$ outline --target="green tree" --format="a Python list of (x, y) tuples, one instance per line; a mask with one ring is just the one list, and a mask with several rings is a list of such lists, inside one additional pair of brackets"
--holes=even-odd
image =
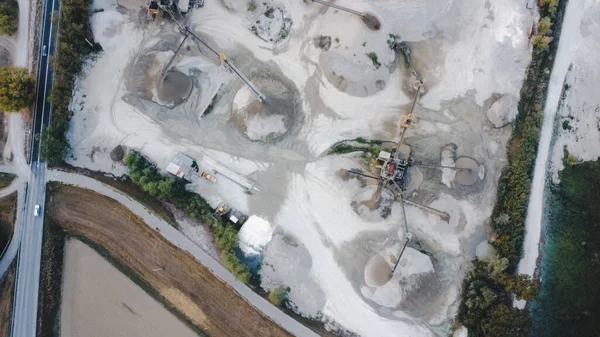
[(539, 284), (528, 275), (518, 274), (514, 276), (501, 275), (499, 279), (499, 283), (503, 285), (507, 291), (514, 293), (518, 299), (530, 301), (536, 298), (539, 291)]
[(24, 68), (12, 66), (7, 66), (0, 69), (0, 109), (7, 112), (17, 112), (31, 104), (34, 95), (35, 83), (35, 78)]
[(19, 13), (18, 8), (18, 3), (15, 1), (8, 1), (0, 6), (0, 35), (12, 35), (16, 33), (18, 29), (18, 17)]
[(169, 198), (174, 195), (175, 191), (175, 181), (173, 178), (169, 178), (162, 181), (158, 183), (158, 192), (160, 197), (163, 198)]
[(493, 254), (492, 257), (491, 255), (487, 264), (487, 268), (488, 270), (491, 274), (493, 276), (499, 275), (507, 269), (509, 265), (509, 262), (507, 258), (500, 258), (497, 254)]
[(279, 286), (271, 290), (268, 296), (268, 300), (274, 305), (279, 307), (286, 303), (288, 299), (288, 296), (290, 288), (288, 287), (283, 287)]
[(492, 290), (484, 280), (477, 278), (470, 278), (467, 282), (463, 295), (463, 300), (461, 303), (458, 316), (461, 323), (468, 327), (477, 327), (485, 315), (487, 310), (495, 303), (497, 297), (493, 289)]
[(36, 135), (37, 140), (40, 142), (40, 157), (50, 165), (55, 165), (61, 163), (69, 151), (70, 147), (64, 136), (60, 136), (60, 130), (57, 130), (56, 124), (51, 124), (47, 127), (44, 127), (41, 134)]
[(490, 337), (529, 337), (531, 327), (531, 323), (528, 311), (524, 309), (518, 309), (501, 304), (493, 308), (488, 319), (482, 328), (483, 336)]

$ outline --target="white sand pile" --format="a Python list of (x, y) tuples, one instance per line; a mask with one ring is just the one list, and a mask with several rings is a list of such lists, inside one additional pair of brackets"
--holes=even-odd
[(477, 245), (476, 250), (476, 257), (480, 260), (485, 260), (492, 256), (496, 255), (496, 252), (494, 247), (486, 240), (484, 240)]
[(455, 330), (455, 331), (452, 336), (455, 337), (468, 337), (468, 330), (466, 327), (462, 326)]
[(271, 241), (273, 233), (271, 226), (267, 220), (263, 219), (255, 215), (251, 215), (241, 228), (238, 234), (239, 244), (240, 249), (247, 255), (257, 255), (261, 253), (266, 245)]
[(237, 93), (233, 102), (233, 116), (235, 123), (248, 138), (252, 140), (259, 140), (265, 142), (273, 141), (279, 139), (288, 131), (288, 127), (284, 124), (284, 115), (276, 114), (270, 114), (265, 108), (264, 103), (260, 102), (251, 90), (247, 86), (243, 86)]
[[(407, 247), (393, 276), (388, 273), (387, 281), (382, 284), (375, 286), (370, 286), (367, 282), (368, 287), (361, 287), (361, 293), (367, 298), (384, 307), (395, 308), (399, 306), (405, 297), (407, 291), (411, 291), (419, 287), (419, 276), (434, 272), (433, 264), (428, 256), (412, 248)], [(389, 273), (393, 265), (400, 250), (400, 245), (396, 245), (381, 252), (377, 256), (381, 256), (383, 261), (389, 266)], [(376, 278), (382, 279), (383, 275), (369, 275), (370, 281)], [(382, 272), (384, 268), (375, 271)], [(365, 281), (367, 281), (367, 276), (365, 273)]]
[(503, 95), (496, 101), (495, 101), (487, 111), (487, 117), (492, 124), (497, 128), (502, 127), (514, 121), (517, 115), (518, 100), (516, 96), (510, 95)]
[(461, 239), (469, 236), (473, 234), (477, 225), (483, 221), (487, 212), (491, 211), (491, 207), (482, 205), (476, 208), (473, 204), (466, 200), (457, 200), (451, 196), (446, 194), (440, 194), (436, 200), (432, 202), (429, 206), (439, 210), (447, 212), (450, 216), (449, 222), (444, 221), (438, 216), (415, 207), (407, 205), (406, 208), (408, 222), (413, 225), (411, 232), (416, 235), (421, 240), (429, 247), (435, 247), (452, 255), (458, 255), (462, 250)]

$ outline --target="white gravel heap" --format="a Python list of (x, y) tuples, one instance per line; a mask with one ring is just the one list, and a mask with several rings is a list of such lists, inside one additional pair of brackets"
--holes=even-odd
[(504, 95), (493, 103), (491, 107), (487, 111), (487, 117), (494, 126), (498, 128), (505, 126), (515, 120), (517, 114), (518, 98), (512, 95)]
[(273, 235), (273, 231), (268, 221), (255, 215), (251, 215), (241, 228), (238, 235), (239, 245), (240, 249), (247, 255), (257, 255), (261, 254), (264, 248), (271, 240)]

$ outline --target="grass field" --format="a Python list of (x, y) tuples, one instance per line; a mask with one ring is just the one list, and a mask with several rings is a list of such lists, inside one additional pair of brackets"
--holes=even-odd
[(0, 281), (0, 337), (9, 337), (9, 332), (12, 303), (15, 279), (15, 272), (16, 268), (14, 263), (8, 270), (6, 274)]
[(0, 199), (0, 252), (2, 252), (5, 248), (13, 234), (16, 215), (17, 199), (17, 194), (16, 192), (8, 196)]
[[(69, 234), (82, 239), (106, 257), (149, 293), (172, 309), (182, 314), (187, 321), (200, 330), (213, 337), (224, 336), (290, 336), (287, 332), (262, 314), (235, 293), (235, 291), (216, 277), (192, 256), (169, 243), (157, 232), (146, 225), (142, 220), (116, 201), (89, 190), (58, 184), (50, 184), (48, 193), (49, 197), (47, 207), (49, 222), (57, 224)], [(164, 268), (160, 272), (152, 271), (156, 268)]]

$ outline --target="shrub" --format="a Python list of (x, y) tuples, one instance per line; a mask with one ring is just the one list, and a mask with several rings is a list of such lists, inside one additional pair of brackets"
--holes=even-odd
[(533, 45), (536, 50), (540, 51), (547, 50), (550, 43), (553, 39), (553, 37), (540, 35), (534, 35), (531, 40)]
[(378, 57), (376, 53), (375, 52), (371, 52), (366, 55), (372, 60), (373, 64), (376, 68), (378, 68), (382, 65), (381, 64), (378, 60)]
[(257, 6), (254, 0), (252, 0), (247, 3), (247, 7), (248, 11), (255, 11), (257, 8)]
[(268, 300), (274, 305), (279, 307), (286, 303), (288, 299), (288, 296), (290, 288), (285, 288), (280, 286), (275, 288), (271, 290), (268, 296)]
[(537, 29), (537, 33), (541, 35), (547, 35), (551, 33), (552, 32), (551, 28), (553, 24), (550, 18), (548, 17), (543, 17), (538, 23)]

